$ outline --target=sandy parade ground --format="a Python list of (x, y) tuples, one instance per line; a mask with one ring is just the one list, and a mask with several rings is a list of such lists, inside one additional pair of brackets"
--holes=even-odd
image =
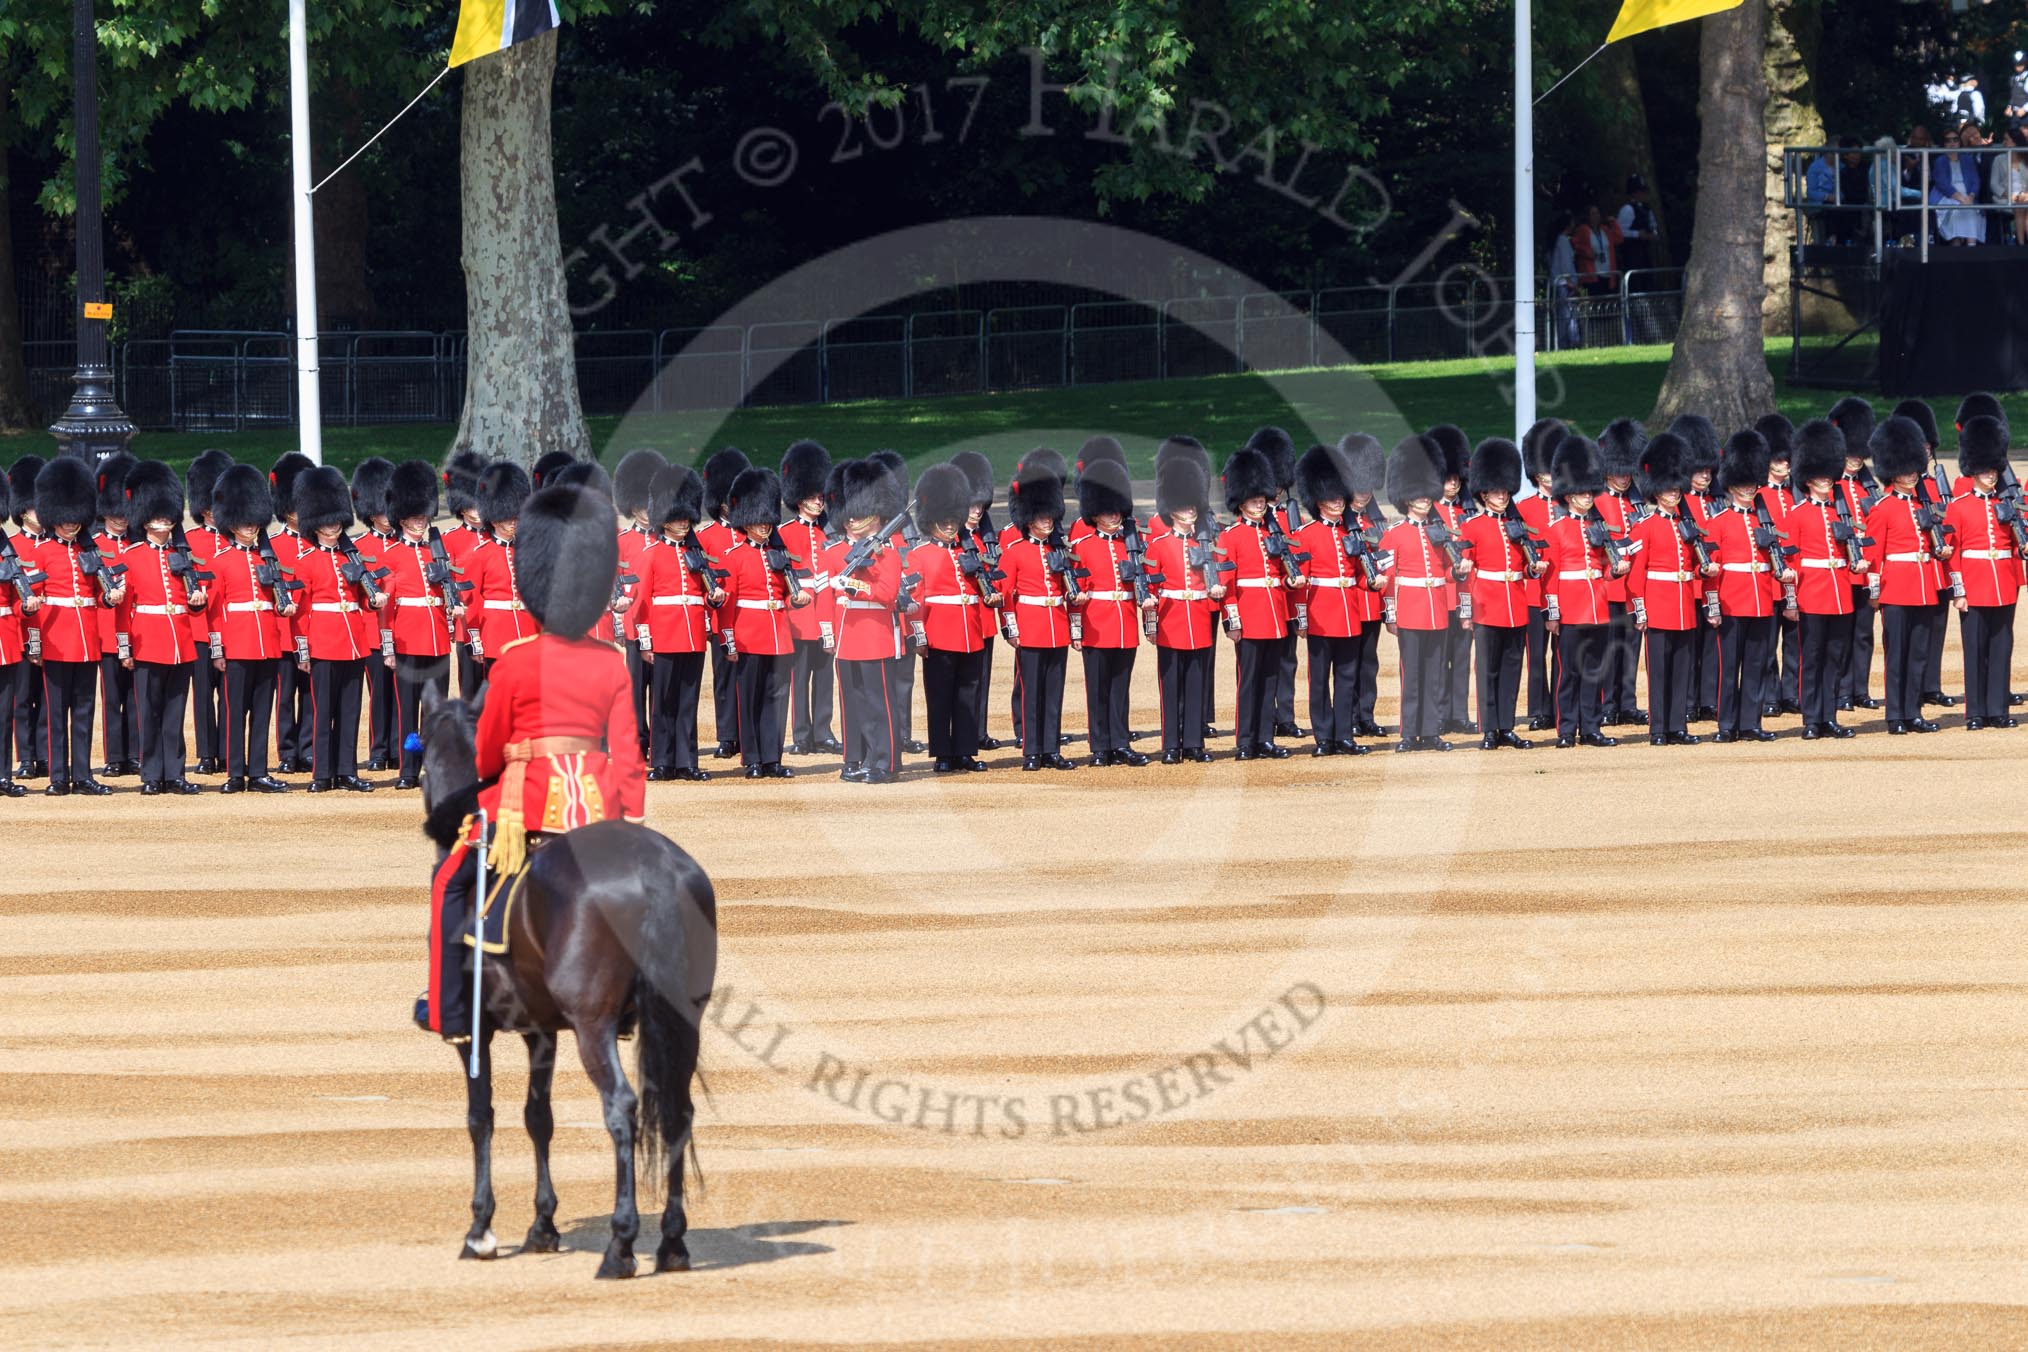
[[(450, 1052), (407, 1022), (423, 973), (428, 847), (415, 794), (202, 798), (25, 799), (0, 805), (12, 863), (0, 932), (1, 1342), (8, 1346), (617, 1347), (666, 1343), (1345, 1347), (2025, 1346), (2023, 865), (2028, 729), (1966, 734), (1953, 710), (1936, 736), (1890, 738), (1863, 712), (1855, 741), (1751, 745), (1338, 758), (1196, 765), (1021, 775), (1016, 751), (989, 752), (992, 774), (854, 787), (808, 757), (797, 780), (651, 786), (649, 820), (700, 858), (716, 882), (724, 937), (697, 1138), (708, 1187), (691, 1198), (693, 1274), (594, 1283), (611, 1203), (611, 1155), (594, 1096), (565, 1041), (556, 1148), (565, 1253), (458, 1263), (470, 1189), (462, 1078)], [(502, 1044), (495, 1230), (511, 1242), (532, 1216), (519, 1047)], [(1154, 724), (1153, 659), (1136, 671), (1136, 725)], [(1230, 731), (1230, 649), (1220, 655), (1221, 727)], [(1003, 736), (1008, 663), (1001, 651), (993, 703)], [(1066, 725), (1084, 725), (1074, 660)]]

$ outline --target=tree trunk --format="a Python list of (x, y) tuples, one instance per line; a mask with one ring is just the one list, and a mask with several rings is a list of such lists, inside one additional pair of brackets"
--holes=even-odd
[(1768, 92), (1765, 120), (1765, 216), (1763, 332), (1770, 335), (1790, 333), (1789, 287), (1793, 257), (1795, 211), (1784, 204), (1782, 151), (1785, 146), (1824, 145), (1825, 132), (1817, 107), (1812, 75), (1821, 38), (1822, 18), (1819, 0), (1768, 0), (1768, 29), (1764, 63)]
[(0, 434), (20, 432), (35, 426), (34, 411), (31, 407), (25, 365), (20, 306), (16, 288), (16, 262), (12, 236), (11, 207), (11, 181), (8, 171), (4, 121), (11, 105), (11, 85), (4, 69), (0, 68)]
[(1683, 317), (1663, 386), (1649, 422), (1661, 426), (1685, 411), (1703, 414), (1726, 434), (1775, 409), (1773, 383), (1765, 358), (1761, 330), (1765, 229), (1763, 116), (1768, 95), (1763, 60), (1767, 15), (1764, 0), (1751, 0), (1736, 9), (1704, 18), (1700, 47), (1700, 141), (1695, 233), (1687, 269)]
[(580, 405), (556, 209), (550, 133), (551, 89), (556, 57), (556, 35), (554, 30), (465, 67), (460, 153), (463, 269), (466, 277), (468, 347), (465, 403), (453, 448), (528, 463), (549, 450), (563, 450), (584, 458), (592, 452)]

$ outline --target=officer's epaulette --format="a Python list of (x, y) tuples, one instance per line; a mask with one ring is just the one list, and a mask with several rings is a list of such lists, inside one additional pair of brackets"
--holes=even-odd
[(498, 655), (503, 656), (514, 649), (534, 641), (543, 635), (538, 633), (513, 640), (503, 645)]

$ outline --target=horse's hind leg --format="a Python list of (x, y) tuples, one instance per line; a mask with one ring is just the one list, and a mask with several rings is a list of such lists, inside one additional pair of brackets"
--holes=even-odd
[(616, 1150), (616, 1193), (611, 1238), (597, 1275), (600, 1279), (633, 1277), (636, 1269), (633, 1246), (638, 1230), (634, 1163), (637, 1099), (622, 1070), (613, 1022), (577, 1028), (576, 1032), (579, 1054), (586, 1073), (600, 1093), (605, 1121)]
[(558, 1042), (554, 1032), (524, 1034), (530, 1057), (528, 1095), (524, 1111), (524, 1123), (534, 1145), (536, 1173), (535, 1218), (523, 1243), (523, 1253), (557, 1253), (561, 1239), (553, 1221), (558, 1202), (550, 1172), (550, 1149), (554, 1126), (551, 1091)]
[[(460, 1256), (467, 1259), (492, 1259), (497, 1253), (497, 1242), (489, 1227), (496, 1207), (490, 1172), (490, 1155), (494, 1120), (491, 1089), (490, 1025), (481, 1029), (479, 1043), (479, 1076), (466, 1078), (468, 1094), (468, 1128), (474, 1152), (474, 1191), (471, 1207), (473, 1222), (463, 1243)], [(466, 1070), (465, 1057), (468, 1049), (459, 1048), (461, 1073)]]
[[(680, 1139), (663, 1143), (666, 1178), (665, 1205), (661, 1222), (662, 1237), (656, 1253), (655, 1272), (681, 1272), (690, 1270), (690, 1256), (685, 1240), (687, 1220), (684, 1204), (684, 1157), (686, 1148), (690, 1145), (694, 1111), (690, 1080), (699, 1054), (700, 1031), (696, 1025), (682, 1018), (669, 1019), (671, 1035), (683, 1041), (678, 1063), (688, 1068), (675, 1086), (663, 1086), (663, 1091), (677, 1094), (683, 1127)], [(651, 1122), (648, 1130), (659, 1130), (659, 1124)]]

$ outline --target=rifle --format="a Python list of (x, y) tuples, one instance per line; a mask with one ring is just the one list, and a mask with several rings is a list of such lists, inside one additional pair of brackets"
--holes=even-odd
[(2024, 524), (2022, 507), (2023, 501), (2022, 488), (2010, 465), (2002, 467), (1999, 498), (1994, 512), (2000, 523), (2008, 527), (2017, 552), (2028, 558), (2028, 524)]
[(905, 544), (908, 533), (913, 532), (912, 517), (916, 504), (912, 499), (897, 515), (870, 535), (852, 543), (839, 569), (841, 576), (861, 571), (870, 565), (881, 550), (889, 547), (893, 536), (903, 532)]
[(992, 584), (1005, 578), (1005, 572), (998, 567), (998, 545), (993, 545), (993, 552), (990, 556), (981, 551), (976, 538), (970, 532), (965, 532), (962, 550), (958, 559), (958, 566), (961, 574), (974, 579), (983, 594), (998, 591)]
[(707, 555), (693, 533), (685, 538), (679, 549), (683, 565), (697, 580), (708, 598), (710, 592), (723, 589), (719, 586), (720, 581), (729, 577), (729, 570), (713, 567), (716, 560)]
[(1531, 571), (1543, 563), (1542, 543), (1510, 500), (1501, 517), (1503, 532), (1508, 540), (1516, 544), (1522, 550), (1526, 563)]
[(1614, 534), (1594, 503), (1583, 519), (1584, 536), (1588, 547), (1603, 549), (1607, 557), (1609, 574), (1617, 574), (1619, 565), (1628, 552), (1625, 542)]
[(1433, 511), (1425, 522), (1425, 533), (1430, 543), (1444, 552), (1453, 570), (1462, 567), (1465, 561), (1462, 551), (1467, 545), (1460, 536), (1453, 535)]
[(12, 586), (21, 602), (26, 602), (32, 597), (31, 587), (46, 581), (46, 575), (31, 570), (21, 561), (10, 539), (0, 531), (0, 586)]
[(1838, 520), (1832, 524), (1831, 533), (1834, 540), (1845, 546), (1848, 565), (1856, 571), (1862, 560), (1862, 549), (1876, 543), (1855, 524), (1847, 496), (1841, 491), (1834, 491), (1833, 503)]
[(610, 601), (611, 617), (614, 640), (623, 645), (628, 641), (625, 631), (625, 616), (623, 610), (616, 608), (626, 597), (626, 588), (639, 585), (640, 579), (622, 564), (617, 571)]
[(1271, 507), (1266, 515), (1267, 537), (1264, 554), (1278, 563), (1288, 584), (1295, 587), (1307, 585), (1301, 568), (1313, 557), (1307, 552), (1298, 550), (1282, 526), (1278, 512)]
[(166, 564), (170, 573), (182, 579), (187, 590), (199, 588), (215, 579), (215, 574), (199, 569), (191, 555), (184, 527), (177, 523), (171, 530), (171, 549), (167, 552)]
[(359, 552), (352, 537), (340, 534), (340, 552), (345, 555), (345, 562), (340, 565), (340, 573), (344, 580), (361, 585), (369, 602), (377, 608), (384, 600), (385, 595), (378, 585), (378, 580), (388, 576), (391, 570), (384, 567), (376, 568), (370, 566)]
[[(1932, 481), (1927, 474), (1917, 480), (1917, 507), (1915, 513), (1915, 526), (1928, 538), (1931, 552), (1940, 556), (1948, 542), (1945, 536), (1955, 533), (1955, 528), (1944, 524), (1942, 508), (1932, 499)], [(2009, 480), (2013, 476), (2009, 467), (2003, 472)], [(2014, 500), (2018, 507), (2019, 491), (2017, 483)], [(2002, 502), (2004, 506), (2006, 496), (2003, 479)]]
[(896, 615), (907, 619), (912, 652), (919, 654), (927, 651), (928, 645), (923, 617), (919, 614), (911, 616), (906, 612), (919, 607), (915, 595), (915, 590), (923, 584), (920, 574), (903, 571), (899, 581), (895, 603)]
[(102, 600), (109, 602), (110, 594), (122, 589), (127, 567), (122, 564), (107, 562), (92, 542), (80, 532), (77, 548), (77, 565), (80, 572), (96, 582)]
[[(1133, 591), (1137, 606), (1144, 606), (1154, 595), (1155, 590), (1167, 580), (1165, 575), (1148, 571), (1145, 543), (1133, 518), (1128, 515), (1124, 524), (1126, 558), (1119, 565), (1120, 580)], [(1149, 638), (1155, 637), (1159, 623), (1156, 611), (1152, 608), (1142, 611), (1143, 630)]]
[(788, 598), (792, 602), (803, 593), (802, 579), (814, 576), (809, 569), (800, 566), (801, 561), (791, 554), (777, 526), (771, 532), (763, 551), (764, 566), (783, 577)]
[[(1711, 566), (1712, 559), (1709, 540), (1693, 517), (1686, 504), (1678, 518), (1677, 529), (1680, 538), (1690, 549), (1698, 565), (1701, 580), (1702, 571)], [(1707, 621), (1715, 627), (1719, 622), (1721, 615), (1719, 594), (1715, 588), (1706, 593), (1705, 606)]]
[[(1767, 552), (1771, 567), (1776, 574), (1787, 571), (1786, 560), (1800, 552), (1799, 547), (1785, 544), (1787, 535), (1775, 527), (1765, 501), (1756, 496), (1754, 511), (1757, 525), (1753, 533), (1753, 545)], [(1796, 583), (1783, 582), (1784, 608), (1793, 612), (1797, 606)]]
[(268, 536), (264, 530), (258, 534), (257, 550), (262, 561), (256, 568), (255, 579), (258, 584), (268, 588), (278, 610), (292, 603), (292, 594), (303, 589), (303, 584), (295, 580), (293, 571), (281, 567)]
[(472, 583), (458, 580), (464, 571), (454, 565), (437, 527), (431, 525), (428, 529), (428, 540), (431, 559), (424, 569), (425, 582), (438, 590), (444, 607), (447, 632), (455, 632), (456, 621), (451, 612), (461, 606), (463, 594), (471, 590)]

